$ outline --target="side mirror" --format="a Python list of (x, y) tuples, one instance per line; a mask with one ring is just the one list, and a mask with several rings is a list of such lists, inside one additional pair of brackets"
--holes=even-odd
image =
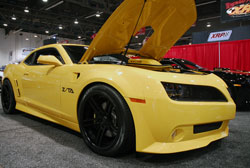
[(38, 60), (37, 61), (38, 63), (48, 65), (52, 65), (59, 66), (63, 65), (55, 56), (51, 55), (42, 55), (44, 56), (39, 56)]

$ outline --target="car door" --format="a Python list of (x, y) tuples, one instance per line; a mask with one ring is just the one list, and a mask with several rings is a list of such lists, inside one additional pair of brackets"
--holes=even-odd
[(64, 61), (60, 54), (56, 48), (47, 48), (35, 52), (29, 57), (24, 61), (25, 70), (21, 79), (22, 83), (22, 91), (24, 99), (33, 106), (32, 107), (44, 112), (54, 113), (54, 115), (59, 116), (61, 115), (60, 102), (61, 104), (61, 78), (62, 74), (61, 70), (64, 66), (45, 65), (39, 64), (37, 61), (40, 56), (52, 55), (56, 57), (64, 65)]

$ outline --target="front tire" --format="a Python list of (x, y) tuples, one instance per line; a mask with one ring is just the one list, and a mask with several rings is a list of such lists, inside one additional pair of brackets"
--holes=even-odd
[(128, 106), (122, 96), (114, 89), (108, 86), (102, 84), (98, 84), (88, 89), (80, 101), (78, 112), (78, 117), (80, 129), (84, 140), (88, 147), (93, 151), (101, 155), (108, 156), (115, 156), (126, 153), (134, 149), (135, 143), (135, 134), (133, 121), (131, 113)]
[(13, 89), (11, 84), (9, 80), (7, 79), (5, 79), (2, 86), (1, 99), (1, 101), (4, 113), (9, 114), (13, 114), (15, 111), (16, 102), (15, 99)]

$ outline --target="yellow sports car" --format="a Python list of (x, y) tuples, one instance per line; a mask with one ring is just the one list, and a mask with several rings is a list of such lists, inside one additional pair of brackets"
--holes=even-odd
[[(166, 52), (185, 32), (195, 21), (196, 17), (195, 2), (191, 0), (125, 0), (116, 10), (106, 22), (100, 30), (90, 46), (67, 44), (55, 44), (44, 46), (35, 50), (18, 65), (8, 65), (4, 73), (2, 96), (3, 109), (5, 113), (13, 113), (17, 109), (30, 114), (65, 126), (81, 133), (86, 144), (95, 152), (102, 155), (113, 156), (133, 150), (146, 153), (174, 153), (203, 147), (214, 141), (228, 136), (228, 122), (235, 117), (235, 105), (228, 92), (226, 84), (218, 77), (212, 74), (200, 74), (192, 72), (172, 71), (170, 67), (161, 65), (158, 61), (164, 56)], [(143, 27), (151, 26), (154, 31), (152, 35), (139, 51), (128, 50), (123, 48), (130, 42), (131, 37)], [(141, 59), (129, 59), (126, 55), (136, 55)]]

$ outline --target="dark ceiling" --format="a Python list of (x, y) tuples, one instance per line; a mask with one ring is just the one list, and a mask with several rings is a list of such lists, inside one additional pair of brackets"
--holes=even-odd
[[(123, 0), (48, 0), (48, 2), (43, 2), (43, 0), (0, 0), (0, 28), (4, 28), (7, 35), (10, 30), (29, 32), (40, 34), (46, 34), (45, 31), (49, 31), (48, 35), (56, 34), (60, 37), (75, 39), (77, 39), (80, 35), (82, 40), (88, 43), (91, 41), (91, 35), (98, 31), (102, 25), (110, 15)], [(223, 23), (220, 20), (220, 0), (196, 0), (198, 18), (195, 26), (190, 28), (176, 44), (188, 44), (191, 39), (192, 32), (205, 31), (209, 29), (214, 30), (222, 29), (230, 27), (235, 27), (245, 25), (250, 25), (250, 20), (242, 21), (238, 21)], [(139, 36), (139, 38), (133, 40), (133, 43), (138, 43), (143, 40), (146, 36)], [(97, 18), (95, 14), (101, 11), (101, 16)], [(29, 13), (24, 12), (25, 7), (28, 7)], [(212, 26), (209, 28), (205, 26), (210, 22)], [(79, 24), (74, 24), (75, 19), (78, 19)], [(11, 19), (14, 14), (17, 20)], [(8, 26), (4, 26), (4, 24), (8, 24)], [(58, 28), (62, 25), (62, 29)]]

